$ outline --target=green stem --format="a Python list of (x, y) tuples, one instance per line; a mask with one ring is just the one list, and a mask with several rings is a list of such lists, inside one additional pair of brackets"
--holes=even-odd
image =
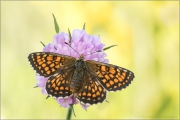
[(68, 111), (67, 115), (66, 120), (70, 120), (71, 118), (73, 107), (73, 105), (70, 105), (69, 109), (68, 107)]

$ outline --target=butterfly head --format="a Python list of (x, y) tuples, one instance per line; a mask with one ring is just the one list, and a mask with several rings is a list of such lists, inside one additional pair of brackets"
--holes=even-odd
[(80, 60), (84, 60), (84, 55), (82, 54), (77, 58)]

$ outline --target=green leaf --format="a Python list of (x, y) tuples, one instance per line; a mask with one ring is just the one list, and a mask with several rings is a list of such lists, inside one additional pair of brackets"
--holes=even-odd
[(37, 88), (39, 86), (36, 86), (32, 88)]
[(111, 48), (115, 46), (118, 46), (116, 45), (113, 45), (106, 47), (103, 49), (104, 51)]
[(84, 23), (83, 27), (83, 31), (84, 29), (85, 31), (86, 23)]
[(105, 100), (108, 104), (110, 102), (106, 100)]
[(44, 48), (45, 46), (45, 44), (44, 43), (40, 41), (40, 42), (43, 46)]
[(70, 37), (69, 43), (71, 47), (72, 38), (71, 33), (68, 27), (69, 39)]
[(49, 95), (45, 98), (48, 99), (50, 96)]
[(53, 13), (52, 13), (54, 20), (55, 29), (56, 33), (59, 33), (59, 27), (55, 17)]

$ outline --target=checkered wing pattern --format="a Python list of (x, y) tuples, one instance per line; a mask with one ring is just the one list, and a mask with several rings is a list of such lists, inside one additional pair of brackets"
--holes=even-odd
[(117, 66), (109, 64), (99, 62), (90, 60), (86, 61), (87, 68), (91, 71), (93, 75), (97, 74), (96, 75), (99, 81), (104, 88), (109, 91), (113, 91), (122, 90), (120, 89), (125, 88), (130, 84), (134, 77), (134, 73), (124, 68)]
[(36, 71), (36, 72), (42, 76), (47, 77), (51, 76), (52, 75), (58, 71), (56, 70), (63, 69), (67, 66), (68, 66), (68, 67), (72, 65), (73, 65), (76, 60), (75, 58), (68, 56), (60, 54), (58, 54), (50, 52), (37, 52), (35, 53), (31, 53), (28, 57), (29, 60), (32, 66)]
[(92, 78), (94, 77), (88, 72), (90, 71), (84, 71), (84, 83), (79, 93), (78, 94), (77, 98), (82, 102), (86, 104), (91, 104), (89, 105), (100, 103), (98, 102), (103, 102), (105, 100), (106, 96), (106, 91), (101, 85), (97, 80), (96, 82), (96, 78)]
[[(130, 84), (134, 77), (134, 73), (124, 68), (109, 64), (99, 62), (91, 60), (84, 61), (84, 57), (80, 56), (78, 60), (70, 56), (63, 55), (50, 52), (37, 52), (35, 53), (31, 53), (28, 57), (29, 60), (32, 66), (36, 71), (38, 73), (42, 76), (47, 77), (49, 77), (45, 85), (47, 93), (51, 96), (56, 98), (69, 96), (74, 93), (76, 97), (82, 102), (86, 104), (90, 104), (90, 105), (99, 103), (104, 101), (106, 97), (106, 90), (111, 91), (121, 90), (121, 89), (126, 87)], [(74, 89), (73, 87), (81, 82), (82, 80), (82, 86), (76, 86), (79, 88), (75, 88), (75, 92), (73, 93), (72, 93)], [(82, 75), (82, 76), (76, 71), (80, 70), (78, 69), (83, 70)], [(81, 67), (83, 68), (78, 68)]]
[(63, 70), (62, 70), (56, 73), (50, 77), (47, 81), (45, 87), (46, 85), (46, 89), (47, 93), (53, 97), (59, 98), (57, 97), (63, 97), (70, 96), (72, 94), (70, 90), (70, 80), (73, 73), (73, 69), (71, 68)]

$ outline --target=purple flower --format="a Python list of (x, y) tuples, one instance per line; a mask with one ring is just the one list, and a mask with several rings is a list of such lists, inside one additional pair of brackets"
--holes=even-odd
[(43, 94), (47, 94), (46, 90), (45, 89), (45, 84), (47, 80), (47, 78), (43, 78), (45, 77), (38, 75), (40, 74), (36, 74), (36, 78), (38, 81), (36, 84), (37, 86), (42, 88), (42, 90), (41, 90)]
[(84, 110), (88, 110), (87, 109), (90, 105), (89, 104), (85, 104), (80, 102), (81, 105)]
[(57, 101), (62, 107), (69, 108), (70, 104), (77, 104), (80, 102), (73, 96), (75, 95), (71, 95), (71, 96), (63, 98), (58, 98), (56, 99)]
[[(79, 58), (79, 54), (83, 54), (85, 60), (93, 60), (108, 63), (108, 61), (109, 60), (105, 59), (106, 55), (103, 51), (101, 52), (95, 52), (101, 50), (102, 50), (104, 46), (105, 45), (101, 43), (100, 38), (99, 36), (93, 36), (86, 34), (87, 33), (83, 30), (74, 29), (72, 33), (72, 38), (71, 47), (64, 42), (69, 43), (70, 40), (69, 35), (69, 34), (63, 32), (59, 33), (54, 36), (53, 43), (50, 43), (44, 47), (43, 51), (46, 52), (52, 52), (66, 55), (71, 56), (75, 58)], [(71, 105), (69, 104), (75, 104), (79, 103), (79, 100), (73, 95), (71, 95), (71, 96), (63, 98), (56, 98), (56, 101), (63, 107), (67, 108)], [(38, 79), (37, 86), (42, 88), (42, 92), (43, 94), (47, 94), (45, 88), (45, 84), (48, 78), (45, 78), (41, 76), (37, 75), (36, 74), (37, 81)], [(85, 111), (89, 105), (81, 103), (80, 103)], [(77, 51), (78, 53), (74, 52)], [(91, 54), (92, 53), (94, 54)]]

